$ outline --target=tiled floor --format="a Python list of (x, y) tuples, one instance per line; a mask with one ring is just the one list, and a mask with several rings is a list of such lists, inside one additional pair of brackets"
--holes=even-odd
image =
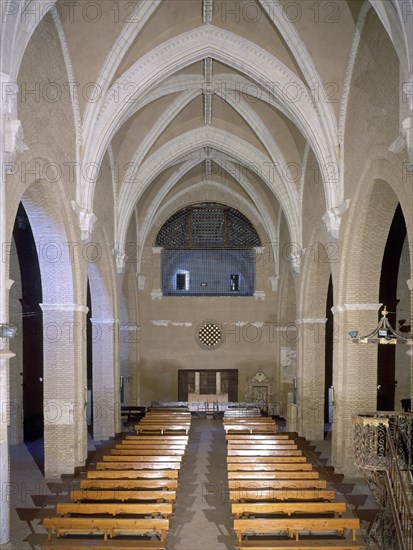
[[(175, 512), (171, 520), (171, 528), (167, 542), (168, 550), (208, 550), (233, 549), (235, 540), (232, 530), (232, 522), (226, 488), (226, 446), (221, 420), (209, 418), (194, 418), (185, 462), (181, 473)], [(11, 448), (11, 482), (10, 486), (11, 514), (11, 542), (6, 545), (0, 545), (1, 550), (38, 550), (40, 541), (45, 540), (45, 532), (41, 523), (43, 517), (53, 514), (57, 502), (68, 501), (69, 490), (77, 485), (78, 478), (68, 476), (58, 481), (45, 480), (37, 464), (42, 465), (41, 449), (42, 441), (30, 445), (30, 451), (24, 444)], [(375, 512), (375, 503), (365, 483), (360, 479), (347, 479), (335, 474), (330, 464), (330, 442), (328, 437), (325, 441), (313, 444), (300, 439), (300, 444), (308, 457), (319, 471), (321, 476), (326, 478), (329, 486), (337, 492), (337, 497), (347, 502), (349, 511), (362, 519), (362, 532), (366, 533)], [(90, 452), (97, 457), (114, 442), (95, 445), (90, 440)]]

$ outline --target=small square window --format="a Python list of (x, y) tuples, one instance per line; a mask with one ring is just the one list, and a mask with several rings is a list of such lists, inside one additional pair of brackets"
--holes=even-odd
[(176, 284), (177, 290), (186, 290), (186, 274), (184, 273), (177, 273), (176, 276)]
[(230, 277), (230, 290), (233, 291), (239, 291), (239, 274), (231, 274)]

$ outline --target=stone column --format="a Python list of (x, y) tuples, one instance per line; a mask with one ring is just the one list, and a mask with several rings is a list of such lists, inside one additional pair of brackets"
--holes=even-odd
[(297, 418), (299, 434), (311, 441), (324, 440), (324, 398), (325, 364), (325, 328), (326, 318), (304, 318), (296, 321), (299, 329), (298, 340), (298, 374), (297, 378), (298, 400)]
[(76, 468), (85, 464), (87, 453), (86, 403), (87, 397), (86, 364), (86, 319), (87, 307), (76, 304), (43, 304), (41, 306), (43, 313), (44, 365), (44, 435), (45, 457), (45, 477), (58, 477), (64, 474), (73, 473)]
[(334, 346), (333, 380), (334, 394), (334, 411), (332, 431), (332, 458), (335, 470), (349, 476), (361, 476), (354, 464), (354, 431), (352, 419), (355, 415), (374, 412), (376, 408), (377, 398), (377, 345), (369, 344), (356, 344), (351, 341), (348, 332), (354, 330), (359, 331), (359, 337), (371, 332), (378, 325), (378, 311), (382, 304), (346, 304), (335, 306), (332, 310), (334, 314), (334, 322), (338, 329), (338, 341)]
[[(8, 310), (9, 306), (8, 301), (9, 286), (8, 271), (7, 244), (9, 240), (6, 230), (7, 207), (6, 202), (6, 189), (7, 167), (14, 162), (16, 153), (24, 149), (20, 122), (16, 119), (17, 107), (16, 96), (18, 89), (16, 83), (6, 74), (0, 72), (0, 244), (1, 248), (0, 269), (0, 324), (7, 323), (9, 318)], [(0, 341), (0, 401), (1, 405), (0, 428), (0, 544), (6, 544), (10, 537), (10, 510), (8, 493), (10, 480), (9, 467), (8, 410), (10, 405), (9, 374), (9, 359), (15, 355), (8, 348), (8, 340), (3, 338)]]
[(119, 368), (116, 368), (116, 344), (118, 341), (118, 332), (119, 322), (113, 318), (93, 318), (91, 319), (93, 327), (92, 343), (93, 379), (93, 390), (92, 394), (93, 408), (93, 436), (95, 440), (107, 440), (121, 431), (120, 424), (120, 377)]

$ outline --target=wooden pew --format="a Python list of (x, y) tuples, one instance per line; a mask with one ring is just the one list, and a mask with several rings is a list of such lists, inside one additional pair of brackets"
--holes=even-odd
[(185, 449), (162, 449), (150, 447), (151, 448), (133, 448), (119, 449), (115, 448), (110, 451), (110, 455), (106, 455), (109, 457), (118, 456), (134, 456), (138, 459), (139, 457), (148, 455), (165, 456), (178, 456), (182, 457), (185, 453)]
[(277, 463), (288, 462), (292, 463), (299, 462), (306, 462), (307, 460), (305, 456), (293, 455), (279, 455), (275, 456), (258, 456), (254, 457), (248, 456), (227, 456), (227, 463), (247, 463), (255, 465), (261, 464), (272, 463)]
[(152, 444), (158, 442), (165, 444), (169, 443), (180, 444), (187, 444), (188, 442), (189, 436), (184, 434), (164, 435), (158, 435), (154, 434), (148, 435), (144, 435), (129, 435), (125, 436), (122, 440), (122, 444), (140, 444), (146, 442), (148, 442)]
[(121, 408), (121, 417), (126, 417), (126, 421), (130, 423), (131, 419), (138, 420), (144, 416), (145, 412), (145, 407), (140, 406), (136, 406), (122, 405)]
[(154, 517), (158, 516), (165, 517), (169, 517), (173, 511), (172, 504), (164, 502), (160, 503), (155, 502), (147, 503), (96, 503), (58, 503), (56, 506), (56, 514), (61, 516), (70, 515), (108, 515), (113, 516), (126, 515), (141, 516), (141, 515)]
[(277, 429), (277, 425), (270, 423), (265, 424), (263, 423), (247, 423), (243, 424), (236, 423), (232, 424), (228, 424), (224, 425), (224, 429), (226, 433), (235, 432), (246, 432), (250, 434), (257, 433), (265, 433), (263, 432), (272, 433), (276, 433)]
[(162, 465), (159, 469), (147, 470), (142, 470), (136, 469), (130, 470), (126, 469), (122, 470), (89, 470), (86, 475), (88, 479), (160, 479), (158, 480), (165, 479), (177, 480), (179, 473), (178, 469), (162, 469)]
[(260, 491), (254, 490), (241, 489), (239, 490), (232, 490), (228, 493), (230, 501), (278, 501), (293, 500), (302, 501), (333, 500), (335, 497), (335, 491), (314, 489), (313, 490), (299, 489), (261, 489)]
[(178, 485), (177, 479), (172, 480), (170, 479), (102, 479), (82, 479), (80, 482), (80, 488), (83, 489), (149, 489), (153, 490), (158, 489), (176, 490)]
[(242, 489), (259, 491), (267, 489), (326, 489), (326, 480), (316, 479), (284, 479), (250, 480), (237, 480), (228, 480), (228, 486), (230, 490), (240, 490)]
[(231, 441), (235, 440), (238, 442), (263, 442), (267, 442), (282, 440), (292, 441), (294, 444), (294, 440), (291, 440), (289, 436), (278, 433), (270, 434), (260, 434), (232, 433), (228, 433), (224, 436), (227, 441)]
[(139, 443), (138, 442), (128, 443), (123, 442), (115, 445), (115, 449), (124, 450), (131, 449), (129, 450), (138, 449), (180, 449), (185, 450), (188, 444), (184, 443), (165, 443), (165, 444), (157, 442), (145, 442)]
[(272, 472), (283, 471), (312, 471), (312, 464), (305, 462), (299, 463), (276, 463), (256, 464), (258, 465), (247, 463), (227, 463), (228, 472), (248, 472), (254, 479), (255, 475), (258, 480)]
[[(105, 461), (96, 463), (96, 468), (99, 470), (126, 470), (131, 469), (144, 470), (142, 469), (151, 470), (163, 470), (167, 469), (176, 470), (180, 470), (181, 466), (181, 461), (171, 461), (167, 462), (145, 461), (141, 459), (146, 457), (141, 457), (139, 461), (129, 462), (125, 461), (119, 462), (115, 461), (107, 462)], [(161, 458), (166, 458), (164, 457), (158, 457)], [(179, 457), (173, 457), (176, 458), (181, 458)]]
[(140, 425), (149, 424), (162, 424), (166, 425), (173, 424), (182, 424), (190, 427), (191, 422), (192, 421), (184, 418), (174, 418), (157, 416), (155, 417), (146, 417), (140, 420), (140, 421), (136, 426)]
[(337, 514), (340, 516), (346, 512), (346, 502), (252, 502), (250, 503), (232, 503), (231, 508), (232, 514), (237, 518), (244, 515), (251, 515), (264, 514), (268, 515), (281, 514), (285, 514), (289, 516), (293, 514)]
[(293, 456), (302, 456), (302, 451), (297, 449), (273, 450), (263, 450), (258, 446), (251, 449), (238, 450), (240, 449), (227, 449), (227, 457), (264, 457)]
[(180, 455), (175, 456), (165, 455), (160, 455), (152, 454), (150, 455), (130, 455), (122, 456), (110, 455), (106, 455), (102, 457), (104, 462), (116, 462), (118, 461), (127, 463), (128, 462), (140, 461), (143, 462), (163, 462), (168, 463), (169, 461), (182, 463), (182, 456)]
[(274, 471), (272, 472), (260, 472), (261, 476), (257, 477), (258, 476), (252, 475), (256, 472), (228, 472), (228, 480), (248, 480), (252, 482), (257, 481), (276, 479), (319, 479), (319, 474), (315, 471)]
[(148, 500), (156, 502), (174, 502), (176, 499), (176, 491), (168, 490), (139, 490), (123, 489), (109, 490), (78, 489), (70, 491), (70, 499), (76, 502), (87, 501), (97, 501), (101, 500), (108, 501), (146, 501)]
[[(251, 440), (247, 438), (243, 439), (231, 439), (227, 440), (227, 448), (238, 446), (267, 446), (265, 445), (274, 446), (281, 445), (286, 446), (290, 446), (297, 447), (295, 441), (290, 439), (281, 439), (276, 436), (271, 438), (261, 439), (251, 439)], [(233, 433), (228, 435), (234, 435)]]
[(169, 424), (163, 423), (159, 424), (155, 423), (142, 424), (140, 423), (135, 426), (135, 430), (139, 433), (150, 432), (159, 432), (162, 434), (170, 432), (185, 432), (185, 434), (188, 434), (190, 428), (190, 424), (183, 424), (179, 423), (177, 424), (173, 423)]
[(298, 450), (297, 444), (284, 444), (280, 443), (276, 444), (256, 443), (246, 444), (233, 444), (229, 442), (227, 447), (228, 451), (239, 450), (245, 450), (252, 451), (250, 450), (265, 451), (292, 450)]
[(346, 530), (350, 530), (352, 534), (352, 540), (356, 541), (356, 532), (360, 527), (360, 520), (356, 518), (293, 518), (274, 519), (261, 518), (251, 519), (234, 519), (234, 529), (238, 542), (242, 541), (243, 534), (247, 533), (250, 535), (254, 533), (264, 534), (270, 534), (279, 531), (287, 531), (290, 537), (295, 537), (299, 541), (299, 533), (304, 531), (337, 532), (343, 537)]
[(47, 517), (43, 519), (43, 526), (48, 532), (48, 540), (51, 540), (52, 532), (56, 533), (57, 537), (69, 533), (86, 533), (90, 534), (103, 533), (105, 541), (108, 536), (112, 538), (120, 533), (127, 533), (135, 535), (147, 534), (149, 532), (157, 533), (162, 541), (166, 541), (166, 535), (169, 528), (169, 520), (164, 518), (154, 518), (150, 519), (144, 518), (137, 519), (121, 518), (98, 518), (72, 517), (68, 518), (64, 517)]
[(236, 547), (240, 550), (275, 550), (279, 549), (288, 550), (332, 550), (336, 549), (345, 550), (365, 550), (365, 545), (360, 545), (359, 543), (344, 539), (329, 539), (323, 540), (319, 539), (311, 540), (308, 539), (304, 540), (300, 539), (298, 540), (278, 540), (274, 541), (268, 540), (243, 540), (238, 543)]
[(161, 434), (153, 435), (139, 435), (127, 434), (122, 440), (123, 443), (135, 442), (136, 441), (159, 441), (175, 443), (183, 441), (186, 443), (188, 443), (189, 436), (182, 434), (169, 434), (159, 435)]
[(232, 424), (236, 423), (243, 424), (257, 424), (255, 423), (264, 424), (275, 424), (275, 420), (268, 416), (256, 416), (258, 417), (249, 418), (251, 417), (245, 418), (241, 417), (239, 418), (232, 418), (228, 419), (224, 418), (224, 426), (227, 424)]
[(65, 538), (58, 538), (53, 535), (50, 541), (42, 542), (39, 543), (41, 550), (166, 550), (165, 541), (155, 540), (148, 540), (135, 537), (133, 540), (121, 540), (117, 539), (113, 540), (93, 539), (88, 538), (84, 539), (79, 539), (77, 536), (75, 539)]
[(140, 420), (139, 423), (151, 422), (172, 423), (181, 423), (190, 424), (192, 420), (191, 416), (189, 413), (186, 415), (164, 415), (152, 414), (150, 413)]

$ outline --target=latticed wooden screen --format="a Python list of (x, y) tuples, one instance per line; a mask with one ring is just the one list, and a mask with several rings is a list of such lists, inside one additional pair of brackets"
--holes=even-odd
[(254, 227), (244, 215), (235, 209), (212, 203), (189, 207), (178, 212), (168, 219), (159, 231), (156, 241), (156, 245), (168, 248), (239, 248), (260, 246), (260, 239)]

